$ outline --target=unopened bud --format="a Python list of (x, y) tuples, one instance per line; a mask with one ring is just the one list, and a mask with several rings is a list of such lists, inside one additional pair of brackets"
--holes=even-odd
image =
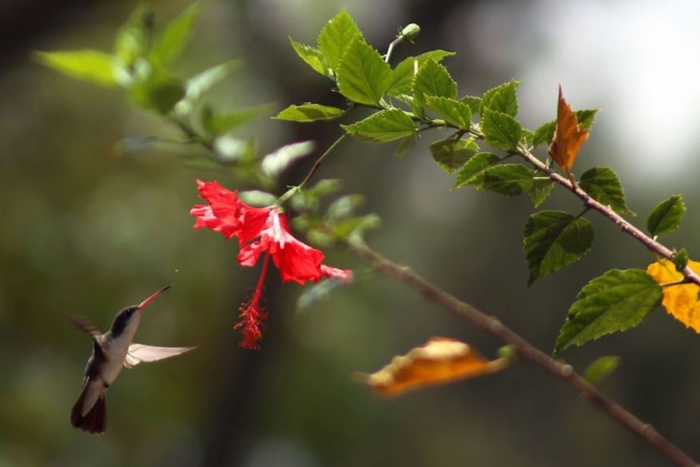
[(402, 29), (399, 36), (408, 41), (411, 41), (417, 37), (420, 32), (420, 27), (414, 23), (410, 23)]

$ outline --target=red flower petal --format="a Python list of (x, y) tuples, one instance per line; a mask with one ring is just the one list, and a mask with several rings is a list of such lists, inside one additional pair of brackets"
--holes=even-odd
[(353, 279), (351, 271), (329, 267), (322, 264), (324, 257), (322, 252), (298, 240), (291, 234), (286, 216), (277, 207), (255, 208), (247, 205), (238, 198), (237, 190), (233, 192), (224, 188), (217, 182), (207, 182), (197, 181), (200, 194), (210, 205), (195, 205), (189, 213), (197, 218), (194, 228), (209, 228), (224, 234), (227, 238), (238, 237), (240, 250), (238, 257), (239, 264), (250, 267), (254, 266), (263, 252), (269, 253), (284, 282), (295, 281), (303, 285), (308, 280), (315, 282), (325, 277), (349, 281)]
[(321, 273), (326, 277), (349, 282), (353, 280), (352, 271), (350, 270), (344, 270), (332, 267), (327, 266), (322, 264), (320, 267)]
[(320, 265), (324, 257), (322, 252), (303, 243), (292, 236), (289, 232), (286, 217), (278, 212), (272, 212), (269, 219), (268, 227), (261, 234), (261, 242), (268, 245), (268, 252), (272, 256), (274, 264), (279, 269), (283, 282), (295, 281), (303, 285), (307, 280), (318, 281), (321, 277)]
[(201, 197), (208, 202), (210, 206), (197, 205), (189, 213), (197, 218), (194, 228), (209, 228), (225, 235), (227, 239), (237, 235), (241, 247), (258, 236), (265, 226), (266, 220), (272, 208), (255, 208), (247, 205), (238, 199), (238, 192), (229, 190), (223, 187), (217, 182), (204, 182), (197, 180), (198, 188)]
[(261, 241), (256, 241), (247, 245), (241, 249), (237, 257), (238, 262), (242, 266), (252, 267), (256, 264), (261, 253), (267, 251), (267, 245), (263, 245)]

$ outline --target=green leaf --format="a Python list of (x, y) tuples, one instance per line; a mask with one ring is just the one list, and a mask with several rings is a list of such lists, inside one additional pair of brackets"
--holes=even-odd
[(449, 138), (431, 143), (430, 148), (433, 158), (448, 174), (452, 174), (462, 167), (467, 161), (479, 151), (477, 143), (472, 139), (462, 139), (456, 140)]
[(539, 207), (546, 199), (554, 188), (554, 183), (548, 178), (542, 176), (534, 175), (533, 180), (532, 188), (528, 191), (528, 195), (529, 195), (533, 202), (535, 207)]
[(532, 190), (533, 186), (533, 173), (521, 164), (501, 164), (485, 168), (481, 173), (473, 177), (469, 180), (468, 185), (475, 187), (477, 189), (484, 189), (508, 196), (516, 196)]
[(481, 97), (471, 96), (468, 95), (460, 99), (461, 102), (469, 106), (473, 116), (477, 114), (480, 115), (481, 107)]
[(485, 141), (489, 144), (497, 148), (505, 150), (511, 150), (516, 148), (519, 143), (522, 129), (519, 123), (511, 116), (504, 113), (485, 108), (482, 112), (482, 130), (485, 136)]
[(290, 35), (289, 39), (291, 44), (298, 56), (314, 70), (320, 74), (329, 77), (328, 66), (322, 52), (318, 48), (300, 43), (293, 40)]
[(264, 191), (258, 190), (248, 190), (244, 191), (241, 191), (237, 194), (242, 201), (251, 206), (258, 207), (265, 207), (272, 206), (277, 200), (276, 196)]
[(661, 286), (645, 271), (640, 269), (630, 269), (628, 270), (611, 270), (589, 282), (580, 292), (576, 301), (569, 310), (567, 318), (559, 334), (555, 348), (556, 353), (574, 344), (579, 346), (590, 340), (618, 331), (625, 331), (640, 324), (659, 303), (663, 294)]
[(584, 129), (589, 130), (592, 126), (595, 120), (596, 115), (599, 109), (586, 109), (582, 110), (576, 110), (577, 119), (580, 125), (584, 127)]
[(415, 133), (417, 130), (413, 121), (405, 112), (397, 109), (391, 109), (378, 112), (362, 120), (351, 125), (340, 125), (346, 132), (355, 137), (366, 141), (379, 143), (391, 141), (407, 137)]
[(533, 140), (534, 134), (531, 130), (522, 127), (520, 139), (520, 143), (521, 143), (527, 147), (531, 145)]
[(315, 147), (314, 143), (310, 141), (306, 141), (289, 144), (281, 147), (264, 157), (261, 162), (260, 167), (262, 172), (269, 177), (276, 178), (297, 160), (310, 154), (314, 151)]
[(686, 209), (681, 195), (675, 195), (662, 202), (654, 208), (647, 221), (647, 228), (651, 235), (655, 237), (669, 234), (677, 229), (683, 218)]
[(597, 359), (588, 366), (582, 375), (590, 384), (597, 385), (601, 380), (614, 372), (620, 364), (620, 358), (616, 356), (604, 356)]
[(440, 50), (434, 50), (422, 54), (418, 56), (412, 56), (405, 59), (398, 64), (392, 71), (392, 82), (386, 94), (397, 97), (411, 92), (413, 78), (418, 69), (428, 60), (432, 60), (438, 63), (447, 57), (454, 55), (456, 53)]
[(414, 99), (420, 106), (425, 107), (426, 103), (425, 96), (435, 96), (455, 99), (457, 95), (457, 85), (450, 75), (446, 68), (432, 59), (428, 59), (420, 67), (413, 80), (412, 89)]
[(150, 54), (150, 57), (152, 61), (162, 65), (171, 61), (179, 55), (189, 41), (192, 33), (193, 27), (198, 18), (202, 8), (199, 3), (194, 3), (173, 21), (169, 23), (161, 37), (156, 42)]
[(344, 113), (342, 109), (334, 107), (310, 103), (306, 103), (301, 105), (291, 105), (272, 118), (281, 120), (301, 122), (327, 121), (336, 119), (342, 117)]
[(332, 229), (334, 237), (342, 242), (353, 236), (357, 236), (362, 237), (368, 230), (372, 230), (381, 226), (381, 219), (375, 214), (367, 214), (369, 215), (344, 219), (334, 224)]
[(498, 86), (487, 91), (481, 99), (480, 108), (481, 115), (486, 108), (506, 114), (513, 117), (517, 114), (518, 108), (518, 104), (516, 92), (516, 88), (522, 82), (517, 80), (513, 80)]
[[(684, 268), (687, 266), (689, 259), (689, 255), (686, 248), (682, 248), (674, 254), (673, 261), (677, 271), (682, 273)], [(700, 294), (700, 289), (699, 292)]]
[(208, 132), (214, 135), (222, 135), (231, 131), (236, 127), (253, 120), (266, 113), (271, 109), (271, 105), (262, 105), (254, 107), (243, 108), (223, 113), (215, 113), (208, 111), (203, 114), (203, 123)]
[(563, 268), (577, 261), (590, 249), (593, 239), (593, 228), (589, 221), (584, 218), (575, 217), (563, 211), (545, 210), (533, 214), (526, 224), (523, 245), (530, 273), (528, 286), (533, 283), (536, 278), (545, 276)]
[(155, 20), (152, 10), (147, 5), (139, 5), (130, 16), (126, 23), (121, 27), (117, 34), (115, 41), (115, 54), (127, 68), (131, 68), (135, 61), (146, 56), (151, 40), (151, 36)]
[(347, 218), (353, 214), (354, 210), (364, 204), (364, 196), (360, 194), (345, 195), (337, 199), (330, 204), (327, 211), (327, 218), (332, 221), (338, 221)]
[(331, 234), (325, 229), (317, 228), (311, 228), (306, 232), (306, 236), (310, 243), (311, 244), (323, 249), (329, 248), (333, 245), (334, 241)]
[(214, 86), (228, 76), (231, 72), (239, 67), (240, 62), (236, 61), (231, 61), (212, 67), (194, 76), (187, 81), (186, 88), (186, 100), (192, 103), (197, 101)]
[(158, 136), (143, 136), (141, 137), (126, 137), (114, 145), (113, 148), (116, 154), (132, 153), (144, 150), (149, 149), (159, 144), (183, 144), (183, 141), (175, 139)]
[(405, 157), (413, 148), (415, 144), (418, 139), (418, 132), (413, 132), (410, 136), (403, 138), (401, 142), (394, 152), (394, 156), (401, 158)]
[(223, 135), (214, 139), (213, 144), (213, 151), (216, 157), (222, 162), (228, 164), (240, 164), (251, 159), (254, 154), (255, 146), (253, 142), (234, 137), (231, 135)]
[(544, 124), (537, 129), (534, 134), (533, 142), (533, 146), (536, 147), (541, 144), (545, 144), (549, 145), (552, 141), (555, 130), (556, 124), (556, 120), (554, 120)]
[(487, 152), (483, 152), (475, 155), (466, 162), (459, 171), (454, 184), (452, 188), (460, 188), (466, 186), (472, 185), (472, 180), (481, 175), (483, 171), (500, 161), (500, 159), (494, 154)]
[(426, 107), (430, 110), (434, 112), (448, 123), (461, 129), (469, 130), (471, 122), (471, 110), (468, 105), (457, 100), (444, 97), (426, 96)]
[(356, 37), (363, 37), (361, 32), (352, 18), (347, 12), (344, 7), (339, 13), (324, 26), (319, 35), (318, 40), (318, 47), (326, 62), (329, 67), (334, 70), (338, 69), (339, 63), (345, 52), (347, 47), (351, 44)]
[(162, 115), (166, 115), (172, 110), (176, 103), (182, 99), (185, 95), (185, 91), (184, 84), (179, 80), (168, 75), (159, 73), (147, 79), (135, 82), (129, 89), (129, 96), (133, 103), (142, 108), (156, 111)]
[[(556, 126), (556, 119), (543, 124), (535, 132), (533, 142), (533, 146), (536, 147), (542, 144), (549, 145), (552, 141)], [(591, 128), (594, 122), (596, 114), (599, 109), (590, 109), (586, 110), (579, 110), (575, 112), (579, 123), (581, 125), (587, 130)]]
[(302, 190), (304, 194), (309, 197), (320, 198), (338, 191), (341, 187), (342, 181), (338, 179), (322, 179), (317, 183), (308, 189)]
[(605, 167), (596, 167), (585, 172), (581, 177), (578, 185), (594, 199), (604, 205), (608, 205), (616, 212), (623, 215), (625, 214), (634, 216), (636, 214), (627, 207), (622, 186), (615, 173), (612, 169)]
[(36, 57), (43, 64), (59, 72), (77, 79), (111, 87), (117, 85), (114, 74), (113, 57), (105, 53), (93, 50), (80, 50), (78, 51), (52, 52), (37, 52)]
[(300, 312), (326, 299), (336, 290), (341, 287), (346, 285), (344, 281), (327, 279), (329, 280), (323, 280), (304, 289), (304, 290), (297, 300), (296, 305), (296, 310)]
[(337, 69), (337, 82), (340, 93), (353, 102), (368, 105), (378, 105), (391, 83), (391, 68), (381, 57), (377, 51), (366, 43), (362, 37), (356, 37), (345, 51)]

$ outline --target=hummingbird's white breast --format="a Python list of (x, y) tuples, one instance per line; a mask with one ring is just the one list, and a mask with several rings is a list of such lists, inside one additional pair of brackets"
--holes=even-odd
[(102, 378), (110, 386), (123, 368), (127, 353), (140, 322), (142, 310), (136, 310), (129, 320), (123, 331), (120, 335), (108, 340), (105, 344), (105, 349), (108, 353), (110, 358), (102, 374)]

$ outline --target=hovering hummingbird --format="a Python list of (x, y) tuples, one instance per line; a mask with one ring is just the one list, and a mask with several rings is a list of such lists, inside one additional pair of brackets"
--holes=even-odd
[(129, 369), (142, 362), (152, 362), (179, 355), (195, 348), (193, 347), (158, 347), (132, 343), (133, 337), (139, 325), (143, 309), (160, 294), (172, 286), (168, 285), (150, 296), (139, 304), (127, 307), (119, 311), (113, 321), (110, 329), (102, 335), (89, 320), (81, 317), (71, 317), (71, 321), (79, 328), (92, 336), (93, 342), (93, 352), (87, 363), (82, 390), (71, 412), (71, 425), (87, 432), (99, 434), (106, 430), (106, 393), (124, 366)]

